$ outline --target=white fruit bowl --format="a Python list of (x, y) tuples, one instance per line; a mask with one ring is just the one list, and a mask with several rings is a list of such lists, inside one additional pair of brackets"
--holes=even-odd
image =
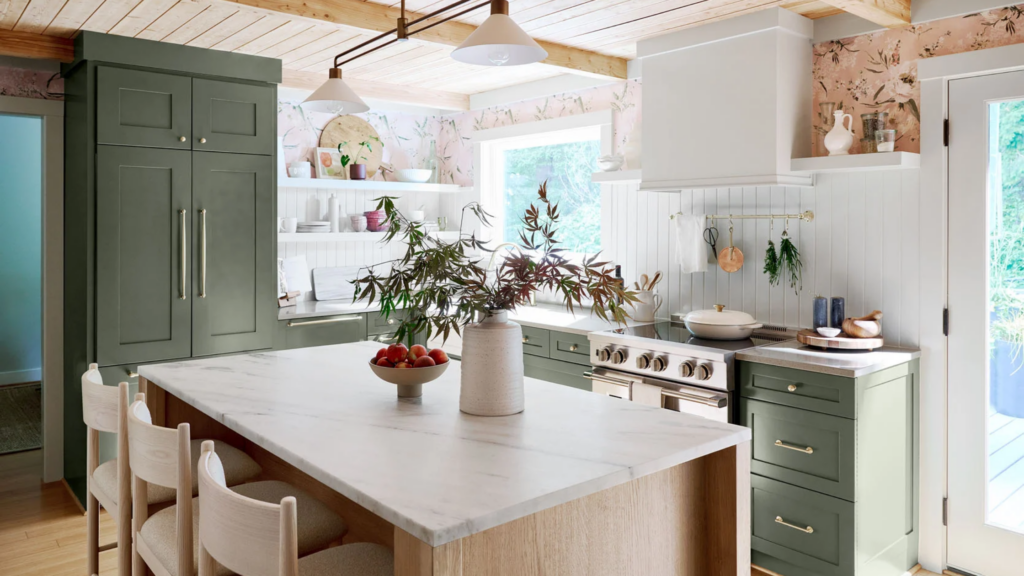
[(430, 178), (433, 171), (426, 169), (395, 169), (395, 175), (398, 181), (410, 183), (426, 183)]
[(398, 398), (414, 398), (422, 396), (422, 385), (438, 378), (443, 374), (451, 362), (450, 360), (445, 363), (427, 367), (413, 368), (403, 368), (383, 367), (370, 363), (371, 370), (381, 379), (398, 387)]

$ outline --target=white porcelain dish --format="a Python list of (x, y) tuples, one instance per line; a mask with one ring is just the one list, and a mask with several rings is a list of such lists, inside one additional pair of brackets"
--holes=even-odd
[(837, 337), (841, 333), (841, 329), (828, 327), (820, 327), (816, 329), (817, 333), (824, 337), (831, 338)]
[(754, 330), (763, 327), (751, 315), (741, 311), (725, 310), (724, 305), (716, 305), (714, 310), (704, 310), (689, 312), (684, 318), (684, 324), (691, 334), (699, 338), (718, 340), (741, 340), (749, 338)]
[(395, 176), (399, 182), (416, 183), (426, 183), (430, 178), (433, 171), (428, 169), (397, 169), (395, 172)]

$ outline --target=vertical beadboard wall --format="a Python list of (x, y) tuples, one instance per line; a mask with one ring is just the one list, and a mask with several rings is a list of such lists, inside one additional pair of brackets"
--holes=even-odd
[[(336, 267), (361, 266), (382, 262), (401, 255), (405, 245), (396, 242), (389, 246), (375, 241), (359, 242), (278, 242), (278, 258), (284, 258), (305, 255), (310, 270), (317, 267)], [(307, 200), (314, 197), (319, 199), (322, 212), (326, 214), (329, 198), (333, 193), (337, 196), (340, 206), (339, 212), (343, 215), (355, 215), (377, 208), (375, 199), (385, 194), (378, 191), (354, 190), (338, 190), (279, 187), (278, 192), (278, 217), (297, 217), (300, 222), (306, 220)], [(398, 197), (397, 207), (405, 213), (422, 205), (428, 220), (436, 219), (439, 212), (439, 197), (447, 194), (432, 192), (388, 192), (387, 195)], [(312, 300), (312, 293), (303, 293), (298, 300)], [(346, 216), (342, 223), (349, 226), (341, 231), (352, 231)]]
[[(630, 285), (641, 274), (662, 270), (665, 278), (657, 291), (666, 299), (659, 316), (722, 305), (748, 312), (762, 322), (793, 327), (810, 327), (813, 296), (845, 296), (847, 316), (862, 315), (876, 309), (883, 310), (883, 335), (891, 345), (917, 346), (920, 340), (919, 274), (918, 265), (920, 218), (919, 170), (818, 174), (815, 188), (762, 187), (689, 190), (676, 193), (639, 192), (637, 185), (605, 185), (602, 194), (605, 216), (604, 242), (607, 257), (623, 265), (623, 275)], [(762, 273), (770, 228), (768, 220), (734, 220), (734, 242), (745, 254), (745, 266), (732, 275), (709, 263), (709, 272), (683, 275), (675, 263), (677, 246), (670, 214), (745, 214), (798, 213), (807, 210), (815, 211), (813, 223), (790, 221), (790, 236), (799, 249), (803, 260), (802, 290), (796, 293), (785, 280), (778, 286), (769, 286), (767, 275)], [(729, 221), (718, 221), (719, 249), (728, 245)], [(773, 237), (777, 247), (785, 222), (776, 220)]]

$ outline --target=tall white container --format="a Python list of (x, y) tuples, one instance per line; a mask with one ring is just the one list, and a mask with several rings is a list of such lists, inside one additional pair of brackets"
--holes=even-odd
[(319, 198), (313, 196), (306, 199), (306, 217), (305, 221), (308, 222), (320, 221), (322, 216), (321, 204)]
[(484, 416), (505, 416), (524, 411), (524, 365), (521, 326), (508, 320), (506, 311), (495, 311), (479, 323), (467, 325), (463, 330), (462, 343), (460, 410), (469, 414)]
[(339, 203), (335, 194), (332, 193), (328, 201), (328, 209), (327, 214), (330, 225), (330, 231), (336, 233), (341, 231), (339, 216)]

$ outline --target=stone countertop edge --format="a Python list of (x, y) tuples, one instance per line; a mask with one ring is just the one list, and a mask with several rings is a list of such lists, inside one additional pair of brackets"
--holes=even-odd
[(336, 300), (332, 301), (302, 301), (293, 306), (278, 308), (277, 317), (278, 321), (296, 319), (320, 317), (335, 315), (366, 313), (380, 310), (379, 302), (369, 306), (363, 302), (355, 303), (345, 300)]
[(793, 340), (736, 352), (736, 360), (851, 378), (862, 377), (920, 358), (921, 354), (919, 349), (887, 346), (871, 351), (826, 351), (804, 345)]

